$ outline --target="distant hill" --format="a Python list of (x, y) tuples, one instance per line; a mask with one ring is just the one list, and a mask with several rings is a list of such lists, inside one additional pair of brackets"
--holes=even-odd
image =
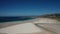
[(48, 14), (44, 15), (39, 16), (41, 17), (47, 18), (56, 19), (60, 21), (60, 14)]

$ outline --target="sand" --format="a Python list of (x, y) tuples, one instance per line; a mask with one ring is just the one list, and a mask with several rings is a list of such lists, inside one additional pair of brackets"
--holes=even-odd
[[(49, 19), (49, 18), (36, 18), (37, 19), (27, 20), (27, 21), (15, 21), (15, 22), (7, 22), (3, 24), (2, 23), (0, 24), (0, 34), (2, 32), (3, 33), (4, 32), (4, 33), (8, 33), (8, 34), (15, 34), (18, 33), (18, 34), (59, 34), (60, 31), (60, 28), (58, 28), (59, 26), (52, 26), (52, 25), (47, 25), (48, 22), (49, 24), (56, 24), (56, 23), (60, 23), (60, 22), (58, 22), (57, 20)], [(34, 24), (38, 24), (38, 26)], [(41, 27), (38, 27), (38, 26), (41, 26)], [(57, 32), (57, 33), (54, 33), (54, 32)], [(42, 28), (42, 27), (44, 27)], [(55, 31), (53, 32), (53, 31)], [(44, 23), (44, 24), (43, 24)], [(46, 24), (45, 23), (46, 23)], [(56, 27), (57, 27), (57, 28)], [(44, 28), (45, 28), (45, 29)], [(56, 28), (56, 29), (55, 29)], [(51, 31), (52, 31), (52, 32)]]
[(25, 24), (20, 24), (8, 27), (0, 29), (0, 34), (2, 32), (3, 34), (3, 32), (7, 33), (12, 34), (24, 33), (35, 33), (33, 32), (37, 33), (35, 32), (41, 32), (41, 29), (40, 29), (31, 23), (23, 23)]

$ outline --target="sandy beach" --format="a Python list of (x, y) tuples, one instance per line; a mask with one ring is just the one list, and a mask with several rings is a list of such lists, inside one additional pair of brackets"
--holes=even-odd
[[(13, 22), (0, 23), (0, 34), (1, 32), (4, 32), (4, 33), (9, 33), (9, 34), (12, 34), (13, 33), (16, 34), (17, 31), (19, 32), (19, 34), (59, 34), (60, 31), (60, 27), (59, 27), (60, 25), (53, 25), (53, 24), (60, 23), (59, 21), (53, 19), (49, 19), (49, 18), (36, 18), (37, 19), (27, 20), (27, 21), (15, 21), (15, 22), (13, 21)], [(17, 30), (16, 30), (17, 27)], [(23, 25), (22, 25), (23, 24)], [(51, 24), (52, 24), (52, 25)], [(12, 32), (11, 31), (12, 31)], [(33, 32), (32, 32), (33, 31)]]

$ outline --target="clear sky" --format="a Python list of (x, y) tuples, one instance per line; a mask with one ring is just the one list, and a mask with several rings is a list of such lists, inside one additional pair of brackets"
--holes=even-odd
[(0, 16), (24, 16), (37, 15), (42, 15), (52, 13), (60, 13), (60, 0), (0, 0)]

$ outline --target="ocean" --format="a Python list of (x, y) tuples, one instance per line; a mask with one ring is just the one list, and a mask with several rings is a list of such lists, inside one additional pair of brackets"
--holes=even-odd
[(22, 17), (18, 16), (20, 17), (0, 17), (0, 23), (8, 22), (15, 21), (22, 21), (32, 19), (34, 18), (26, 17)]

